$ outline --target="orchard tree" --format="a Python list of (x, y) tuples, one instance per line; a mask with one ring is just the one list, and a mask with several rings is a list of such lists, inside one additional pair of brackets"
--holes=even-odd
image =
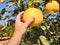
[[(3, 37), (0, 40), (8, 39), (11, 38), (12, 35), (14, 31), (15, 20), (17, 15), (19, 12), (27, 10), (28, 8), (30, 8), (30, 7), (39, 8), (43, 12), (43, 15), (44, 15), (44, 20), (43, 23), (40, 25), (39, 26), (34, 26), (32, 27), (31, 26), (27, 29), (27, 32), (25, 34), (21, 42), (21, 44), (20, 45), (60, 45), (60, 9), (59, 9), (59, 3), (60, 3), (60, 0), (0, 0), (0, 5), (3, 5), (3, 7), (0, 9), (0, 20), (2, 24), (0, 24), (0, 37)], [(54, 4), (56, 5), (58, 5), (58, 6), (55, 7), (58, 7), (58, 10), (55, 11), (55, 9), (57, 9), (57, 8), (54, 9), (53, 7), (54, 6)], [(51, 6), (50, 5), (48, 5), (48, 10), (46, 9), (46, 5), (51, 2), (52, 5)], [(52, 4), (52, 1), (58, 2), (58, 4), (54, 3)], [(49, 9), (51, 9), (51, 7), (52, 7), (54, 10), (49, 10)], [(4, 37), (7, 37), (7, 38), (4, 38)], [(6, 6), (4, 7), (4, 5)]]

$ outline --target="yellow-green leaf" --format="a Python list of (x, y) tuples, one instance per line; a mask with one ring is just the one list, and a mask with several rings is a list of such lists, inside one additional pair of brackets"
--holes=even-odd
[(45, 26), (41, 26), (42, 31), (43, 30), (46, 30), (46, 27)]
[(43, 45), (50, 45), (50, 43), (46, 38), (46, 37), (42, 35), (41, 37), (40, 35), (40, 39)]
[(32, 7), (33, 0), (28, 0), (28, 7)]
[(3, 1), (5, 0), (0, 0), (1, 3), (5, 2)]
[(21, 1), (22, 0), (18, 0), (19, 5)]

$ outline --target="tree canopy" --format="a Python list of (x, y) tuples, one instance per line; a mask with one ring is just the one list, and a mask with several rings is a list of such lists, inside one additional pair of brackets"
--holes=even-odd
[[(0, 0), (0, 37), (2, 37), (0, 40), (2, 40), (3, 36), (4, 37), (12, 38), (11, 37), (14, 31), (15, 20), (18, 13), (22, 11), (24, 11), (30, 7), (33, 7), (38, 8), (43, 12), (44, 16), (44, 20), (42, 24), (38, 26), (33, 27), (29, 27), (27, 30), (27, 31), (22, 40), (20, 45), (60, 45), (60, 9), (57, 11), (56, 12), (52, 11), (47, 11), (45, 8), (46, 4), (50, 1), (53, 1), (51, 0)], [(60, 0), (56, 0), (59, 2), (60, 4)]]

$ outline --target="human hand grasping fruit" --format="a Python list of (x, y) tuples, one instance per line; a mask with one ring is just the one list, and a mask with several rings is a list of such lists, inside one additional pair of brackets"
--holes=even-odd
[[(36, 8), (30, 8), (24, 12), (19, 13), (17, 16), (15, 24), (15, 29), (14, 33), (12, 37), (9, 41), (7, 45), (19, 45), (21, 41), (21, 39), (25, 33), (29, 25), (30, 26), (36, 26), (42, 23), (43, 19), (43, 16), (42, 11)], [(20, 21), (23, 20), (25, 22)], [(23, 19), (22, 17), (23, 15)], [(35, 19), (35, 20), (34, 21), (34, 19)]]
[(23, 20), (21, 18), (24, 12), (20, 12), (17, 16), (15, 24), (15, 29), (14, 33), (12, 37), (9, 41), (7, 45), (19, 45), (21, 41), (21, 39), (25, 33), (30, 23), (31, 24), (34, 20), (34, 18), (33, 17), (29, 18), (29, 20), (23, 23), (21, 20)]

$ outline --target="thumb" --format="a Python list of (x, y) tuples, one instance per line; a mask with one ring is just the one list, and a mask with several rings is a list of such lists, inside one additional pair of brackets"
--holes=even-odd
[(32, 18), (30, 18), (26, 23), (25, 21), (26, 26), (29, 26), (34, 20), (33, 16)]

